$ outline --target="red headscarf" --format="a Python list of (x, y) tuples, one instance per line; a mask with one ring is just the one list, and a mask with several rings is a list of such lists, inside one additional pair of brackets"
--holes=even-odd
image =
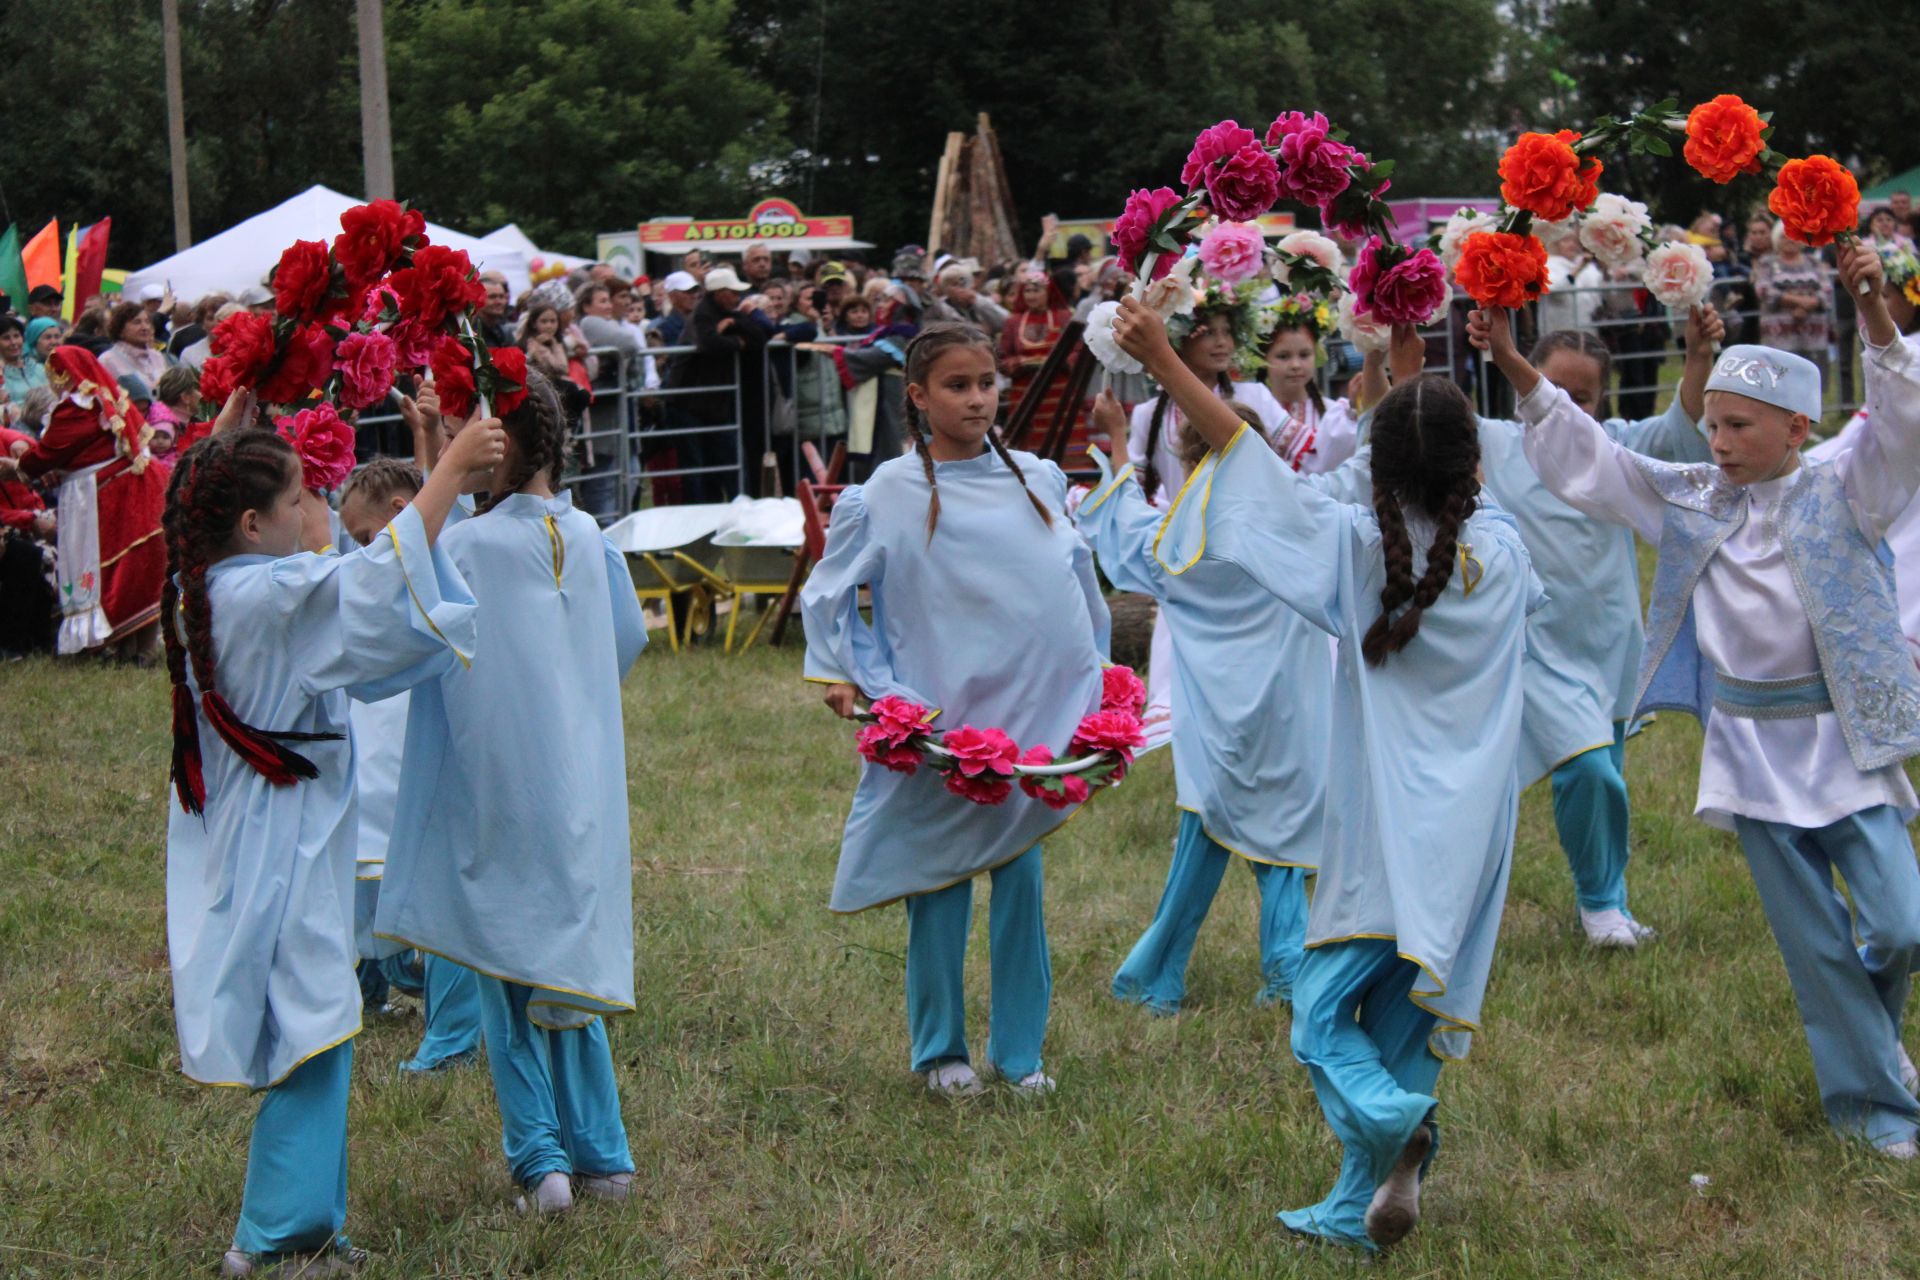
[(77, 346), (65, 345), (56, 348), (46, 363), (48, 386), (60, 397), (60, 403), (72, 403), (78, 407), (97, 411), (101, 428), (117, 437), (117, 451), (132, 460), (130, 470), (137, 474), (143, 472), (149, 457), (146, 446), (153, 434), (144, 417), (113, 377), (89, 350)]

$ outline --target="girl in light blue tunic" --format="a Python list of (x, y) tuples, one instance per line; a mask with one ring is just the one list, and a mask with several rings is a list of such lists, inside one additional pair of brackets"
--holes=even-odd
[[(477, 1053), (481, 1035), (478, 985), (473, 972), (441, 957), (405, 950), (373, 936), (379, 891), (393, 826), (411, 695), (404, 690), (379, 701), (352, 701), (351, 716), (360, 759), (359, 782), (360, 841), (357, 856), (355, 928), (365, 987), (368, 968), (422, 998), (425, 1025), (420, 1046), (400, 1070), (416, 1074), (470, 1061)], [(354, 469), (341, 490), (338, 522), (352, 545), (368, 545), (405, 506), (422, 483), (421, 471), (398, 458), (384, 457)], [(448, 527), (468, 515), (464, 500), (449, 509)]]
[(1347, 1150), (1341, 1176), (1322, 1203), (1280, 1215), (1293, 1231), (1369, 1248), (1396, 1242), (1417, 1222), (1420, 1177), (1436, 1145), (1433, 1092), (1443, 1057), (1459, 1058), (1477, 1024), (1503, 905), (1514, 838), (1526, 616), (1542, 595), (1511, 517), (1481, 502), (1475, 417), (1463, 394), (1444, 378), (1422, 376), (1395, 388), (1377, 407), (1371, 428), (1372, 507), (1344, 504), (1306, 486), (1173, 358), (1155, 314), (1128, 299), (1115, 332), (1118, 342), (1167, 384), (1213, 450), (1170, 515), (1158, 554), (1170, 564), (1215, 560), (1235, 565), (1339, 643), (1323, 851), (1294, 998), (1293, 1051), (1309, 1070), (1327, 1118)]
[[(1628, 911), (1627, 884), (1629, 806), (1622, 758), (1644, 637), (1635, 539), (1630, 530), (1587, 516), (1554, 496), (1534, 472), (1523, 451), (1524, 426), (1518, 422), (1482, 418), (1479, 431), (1485, 487), (1516, 520), (1549, 600), (1530, 620), (1519, 779), (1524, 788), (1550, 775), (1556, 827), (1573, 876), (1583, 930), (1594, 946), (1632, 948), (1654, 935)], [(1704, 462), (1711, 455), (1698, 423), (1714, 346), (1725, 329), (1711, 305), (1690, 312), (1684, 373), (1672, 405), (1662, 415), (1638, 421), (1606, 419), (1603, 429), (1628, 450), (1669, 461)], [(1602, 415), (1611, 359), (1606, 347), (1590, 333), (1568, 329), (1545, 335), (1533, 351), (1533, 364), (1598, 419)]]
[[(826, 552), (801, 594), (807, 638), (806, 678), (829, 685), (825, 700), (840, 715), (852, 716), (856, 698), (898, 695), (938, 711), (941, 725), (1001, 728), (1023, 746), (1044, 744), (1060, 755), (1083, 717), (1099, 708), (1109, 620), (1087, 548), (1064, 513), (1067, 479), (1055, 464), (1004, 449), (991, 430), (998, 397), (992, 346), (965, 325), (933, 325), (909, 347), (906, 373), (915, 453), (879, 466), (867, 484), (844, 490), (833, 510)], [(1042, 909), (1040, 841), (1067, 816), (1019, 792), (997, 806), (979, 806), (946, 791), (931, 769), (909, 775), (865, 765), (847, 822), (830, 906), (853, 913), (905, 899), (908, 922), (907, 995), (913, 1067), (936, 1092), (957, 1097), (981, 1090), (966, 1040), (962, 979), (975, 875), (991, 872), (990, 958), (993, 982), (987, 1059), (993, 1069), (1028, 1092), (1052, 1090), (1040, 1060), (1052, 987)], [(872, 623), (859, 613), (861, 586), (872, 590)]]
[(246, 1276), (288, 1255), (322, 1254), (302, 1261), (318, 1274), (360, 1255), (344, 1244), (348, 1074), (362, 1006), (354, 972), (355, 752), (349, 726), (347, 689), (369, 696), (431, 677), (474, 650), (474, 606), (458, 573), (435, 543), (463, 471), (493, 463), (502, 435), (487, 424), (452, 452), (444, 479), (426, 487), (374, 545), (343, 557), (297, 553), (327, 541), (325, 503), (304, 489), (299, 459), (285, 442), (265, 431), (233, 431), (210, 437), (183, 454), (172, 475), (166, 517), (169, 569), (163, 613), (173, 694), (173, 784), (179, 802), (170, 813), (167, 874), (168, 938), (183, 1072), (196, 1081), (265, 1091), (254, 1127), (240, 1218), (223, 1271)]
[(503, 1124), (503, 1150), (524, 1206), (553, 1214), (571, 1209), (575, 1192), (610, 1200), (630, 1195), (633, 1166), (621, 1113), (604, 1017), (634, 1009), (633, 926), (627, 779), (620, 683), (645, 645), (645, 628), (624, 559), (600, 533), (597, 523), (550, 487), (564, 456), (564, 417), (551, 382), (530, 373), (525, 398), (502, 416), (512, 442), (489, 487), (499, 497), (486, 512), (447, 531), (444, 549), (477, 589), (482, 639), (471, 663), (417, 688), (412, 695), (395, 825), (376, 920), (376, 934), (476, 971), (485, 1046)]
[[(1306, 878), (1319, 863), (1333, 677), (1325, 635), (1275, 598), (1239, 567), (1223, 561), (1174, 562), (1158, 554), (1164, 513), (1150, 505), (1126, 457), (1119, 406), (1106, 391), (1095, 405), (1095, 423), (1110, 428), (1115, 472), (1098, 454), (1103, 480), (1078, 508), (1075, 521), (1092, 545), (1099, 565), (1117, 589), (1147, 594), (1158, 600), (1171, 637), (1174, 766), (1180, 819), (1172, 864), (1156, 914), (1113, 979), (1113, 995), (1167, 1016), (1179, 1011), (1190, 953), (1229, 863), (1236, 854), (1253, 873), (1260, 893), (1261, 1005), (1289, 998), (1303, 949), (1307, 916)], [(1363, 459), (1306, 482), (1354, 502), (1370, 491), (1369, 474)], [(1205, 441), (1182, 428), (1172, 443), (1184, 474), (1206, 454)], [(1230, 406), (1264, 436), (1264, 423), (1237, 401)]]

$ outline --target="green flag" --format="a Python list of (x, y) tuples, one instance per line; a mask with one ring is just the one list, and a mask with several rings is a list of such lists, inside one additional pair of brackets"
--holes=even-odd
[(10, 224), (0, 238), (0, 292), (10, 297), (14, 310), (24, 312), (28, 290), (20, 251), (21, 247), (17, 226)]

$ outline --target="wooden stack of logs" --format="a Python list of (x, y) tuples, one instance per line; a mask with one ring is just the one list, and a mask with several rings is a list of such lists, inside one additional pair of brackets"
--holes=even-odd
[(1018, 259), (1022, 252), (1016, 235), (1017, 221), (998, 142), (986, 113), (980, 113), (973, 137), (957, 132), (949, 133), (939, 162), (930, 228), (926, 246), (930, 258), (944, 252), (989, 266)]

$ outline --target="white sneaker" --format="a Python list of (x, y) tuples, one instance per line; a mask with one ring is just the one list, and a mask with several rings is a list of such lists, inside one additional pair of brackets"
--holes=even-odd
[(1583, 909), (1579, 914), (1589, 944), (1599, 948), (1633, 949), (1656, 936), (1653, 930), (1635, 921), (1616, 908), (1591, 913)]
[(548, 1216), (564, 1214), (573, 1208), (571, 1180), (568, 1174), (556, 1171), (544, 1175), (541, 1180), (532, 1190), (531, 1198), (523, 1194), (516, 1199), (516, 1208), (519, 1212)]
[(971, 1066), (967, 1062), (953, 1061), (936, 1066), (925, 1073), (927, 1088), (933, 1093), (949, 1099), (958, 1099), (976, 1096), (982, 1092), (984, 1087)]
[(1877, 1148), (1879, 1153), (1890, 1158), (1901, 1160), (1911, 1160), (1920, 1155), (1920, 1145), (1913, 1140), (1906, 1140)]
[(577, 1190), (584, 1195), (596, 1199), (610, 1201), (621, 1201), (631, 1197), (633, 1189), (633, 1174), (628, 1172), (619, 1173), (578, 1175)]
[(1016, 1082), (1011, 1082), (1011, 1086), (1016, 1092), (1029, 1097), (1043, 1097), (1052, 1095), (1056, 1089), (1056, 1082), (1041, 1071), (1036, 1070)]
[(265, 1262), (256, 1256), (237, 1249), (228, 1250), (223, 1257), (220, 1274), (226, 1280), (317, 1280), (321, 1277), (353, 1276), (368, 1261), (367, 1250), (351, 1247), (328, 1246), (317, 1252), (286, 1255), (273, 1262)]
[(1397, 1243), (1410, 1233), (1419, 1220), (1420, 1168), (1432, 1148), (1433, 1130), (1424, 1122), (1415, 1131), (1402, 1151), (1393, 1169), (1376, 1190), (1364, 1218), (1364, 1225), (1368, 1238), (1383, 1248)]

